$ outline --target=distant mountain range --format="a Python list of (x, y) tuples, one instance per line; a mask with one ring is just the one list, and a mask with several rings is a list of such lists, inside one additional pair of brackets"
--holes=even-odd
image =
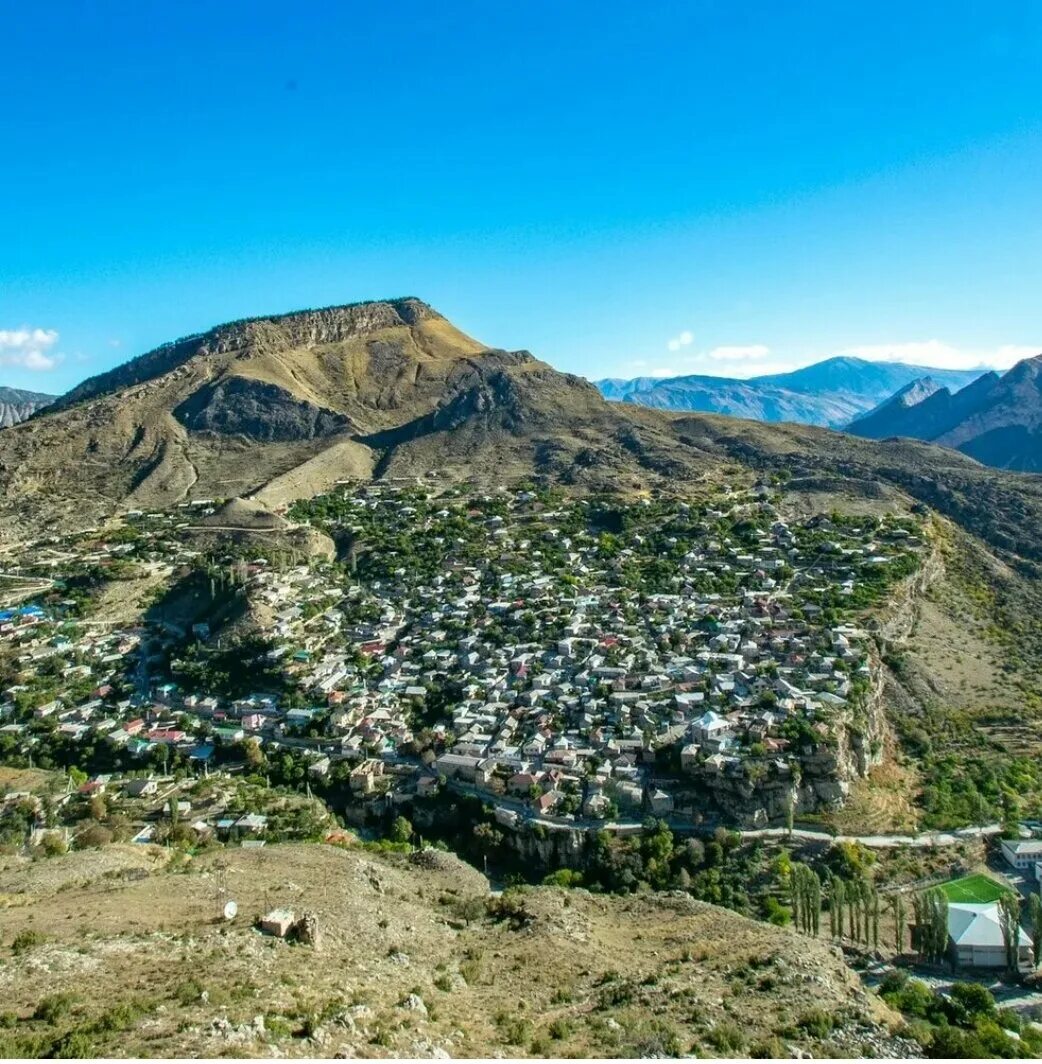
[(933, 376), (912, 383), (847, 428), (851, 433), (873, 439), (904, 436), (936, 443), (959, 450), (985, 464), (1019, 471), (1042, 472), (1042, 355), (1019, 362), (1005, 374), (987, 373), (959, 391), (941, 386)]
[(10, 427), (28, 418), (36, 411), (52, 403), (56, 397), (52, 395), (0, 386), (0, 428)]
[(980, 376), (983, 371), (942, 370), (900, 363), (874, 362), (848, 357), (834, 357), (789, 373), (766, 375), (743, 380), (700, 375), (661, 378), (607, 379), (594, 382), (606, 399), (661, 409), (717, 413), (768, 422), (791, 422), (828, 427), (843, 427), (889, 399), (898, 391), (927, 377), (939, 387), (960, 389)]

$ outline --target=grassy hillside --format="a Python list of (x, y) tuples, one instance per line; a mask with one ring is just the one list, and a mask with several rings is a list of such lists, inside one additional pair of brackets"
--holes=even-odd
[[(6, 1055), (422, 1056), (561, 1055), (787, 1055), (798, 1047), (818, 1055), (872, 1055), (902, 1051), (887, 1029), (895, 1017), (850, 974), (834, 949), (678, 895), (609, 897), (542, 888), (491, 901), (483, 878), (447, 854), (385, 855), (315, 844), (227, 851), (171, 865), (162, 851), (114, 847), (29, 863), (8, 857), (0, 873), (4, 915), (0, 1046)], [(278, 905), (315, 914), (321, 939), (318, 947), (275, 940), (252, 929), (252, 918)], [(222, 881), (242, 914), (231, 924), (216, 919)]]

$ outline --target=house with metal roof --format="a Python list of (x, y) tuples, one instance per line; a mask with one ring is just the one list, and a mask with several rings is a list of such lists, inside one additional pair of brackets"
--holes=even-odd
[[(996, 902), (986, 903), (950, 903), (948, 910), (948, 928), (951, 948), (959, 965), (963, 967), (1002, 968), (1007, 967), (1006, 950), (999, 918), (999, 907)], [(1031, 969), (1033, 965), (1033, 952), (1030, 937), (1018, 926), (1018, 956), (1020, 969)]]

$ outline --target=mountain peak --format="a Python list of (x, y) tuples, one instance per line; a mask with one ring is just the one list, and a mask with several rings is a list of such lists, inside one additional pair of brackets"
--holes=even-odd
[[(57, 409), (160, 377), (193, 359), (239, 352), (241, 357), (269, 354), (277, 351), (362, 340), (386, 330), (410, 330), (437, 323), (451, 329), (446, 320), (428, 304), (413, 296), (383, 300), (367, 301), (239, 319), (169, 342), (111, 370), (88, 379), (57, 401)], [(471, 350), (481, 347), (459, 333)]]
[(897, 404), (907, 407), (915, 406), (937, 392), (943, 390), (948, 390), (932, 377), (926, 376), (913, 381), (897, 391), (884, 405)]

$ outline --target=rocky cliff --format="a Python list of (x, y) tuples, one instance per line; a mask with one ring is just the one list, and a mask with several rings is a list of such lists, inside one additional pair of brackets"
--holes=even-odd
[(55, 397), (47, 394), (4, 387), (0, 387), (0, 428), (10, 427), (25, 420), (54, 401)]

